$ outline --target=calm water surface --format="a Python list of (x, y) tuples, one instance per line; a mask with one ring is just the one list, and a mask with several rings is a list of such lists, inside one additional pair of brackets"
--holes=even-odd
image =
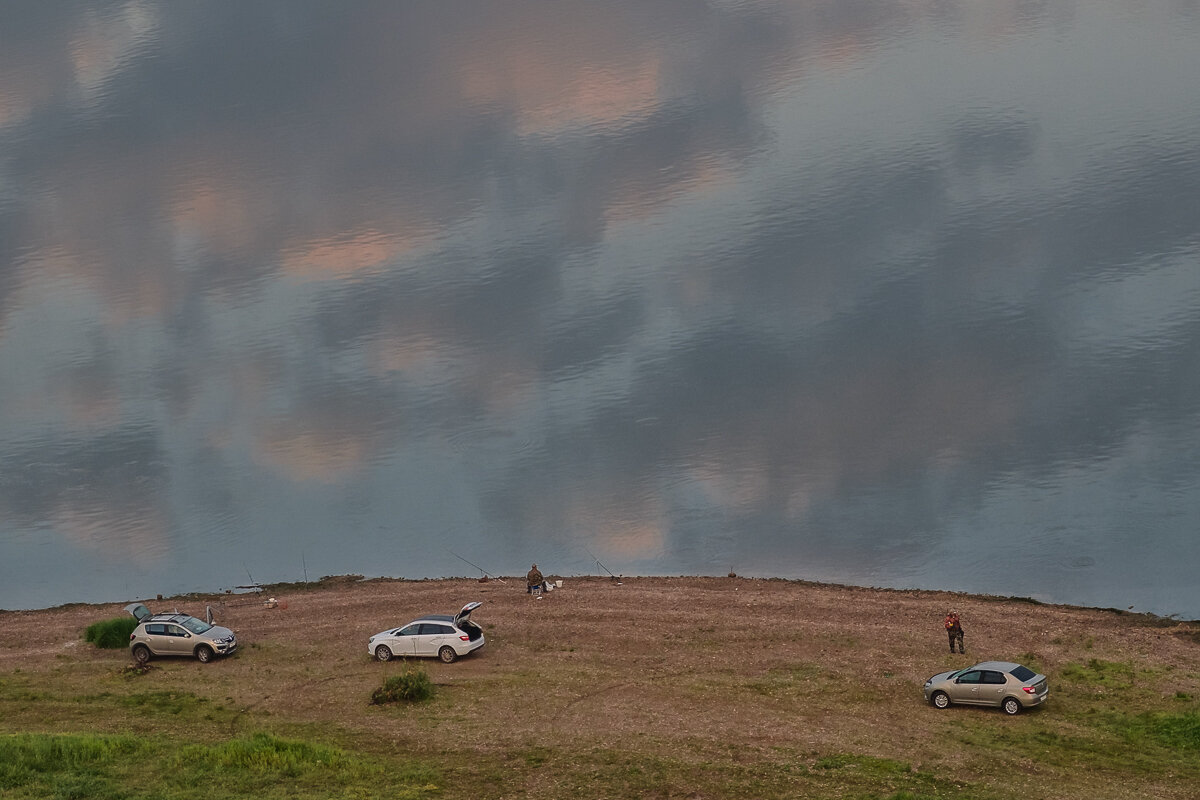
[(10, 2), (0, 10), (0, 608), (141, 597), (342, 573), (424, 577), (522, 572), (535, 560), (551, 574), (744, 574), (896, 587), (947, 588), (1200, 617), (1200, 6), (1197, 0), (998, 0), (972, 4), (876, 0), (409, 3)]

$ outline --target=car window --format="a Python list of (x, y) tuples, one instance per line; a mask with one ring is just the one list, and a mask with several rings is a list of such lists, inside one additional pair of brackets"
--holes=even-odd
[(165, 625), (161, 624), (146, 624), (145, 629), (146, 633), (150, 635), (166, 635)]
[(1003, 673), (989, 670), (982, 673), (982, 683), (987, 684), (993, 684), (1002, 685), (1008, 683)]
[(401, 636), (412, 636), (418, 634), (420, 626), (415, 624), (404, 627), (395, 634)]
[(180, 623), (188, 630), (197, 635), (205, 633), (213, 627), (202, 620), (192, 617), (187, 618)]
[(425, 623), (421, 625), (421, 635), (439, 635), (452, 634), (454, 630), (449, 626), (431, 623)]
[(1036, 673), (1026, 667), (1019, 665), (1009, 672), (1018, 680), (1022, 682), (1026, 682), (1036, 676)]
[(187, 635), (183, 628), (176, 625), (170, 625), (166, 626), (166, 635), (177, 637), (183, 637)]
[(981, 672), (977, 670), (972, 670), (963, 673), (957, 680), (958, 683), (967, 683), (976, 684), (981, 682)]

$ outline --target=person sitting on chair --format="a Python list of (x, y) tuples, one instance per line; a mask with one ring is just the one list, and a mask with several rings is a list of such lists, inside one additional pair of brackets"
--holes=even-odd
[(545, 581), (535, 562), (527, 575), (527, 593), (532, 593), (535, 587), (541, 591), (545, 591)]

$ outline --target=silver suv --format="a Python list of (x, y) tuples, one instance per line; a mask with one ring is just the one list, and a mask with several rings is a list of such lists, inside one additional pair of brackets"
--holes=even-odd
[(229, 655), (237, 649), (236, 635), (228, 628), (213, 625), (209, 622), (178, 612), (153, 614), (142, 603), (133, 603), (124, 609), (140, 622), (130, 637), (130, 647), (133, 658), (140, 664), (144, 664), (155, 656), (192, 656), (206, 664), (218, 655)]

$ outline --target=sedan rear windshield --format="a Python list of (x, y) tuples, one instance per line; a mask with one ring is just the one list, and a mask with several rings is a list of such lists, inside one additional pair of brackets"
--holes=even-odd
[(1027, 682), (1031, 679), (1036, 676), (1036, 673), (1026, 667), (1018, 665), (1009, 673), (1022, 682)]

